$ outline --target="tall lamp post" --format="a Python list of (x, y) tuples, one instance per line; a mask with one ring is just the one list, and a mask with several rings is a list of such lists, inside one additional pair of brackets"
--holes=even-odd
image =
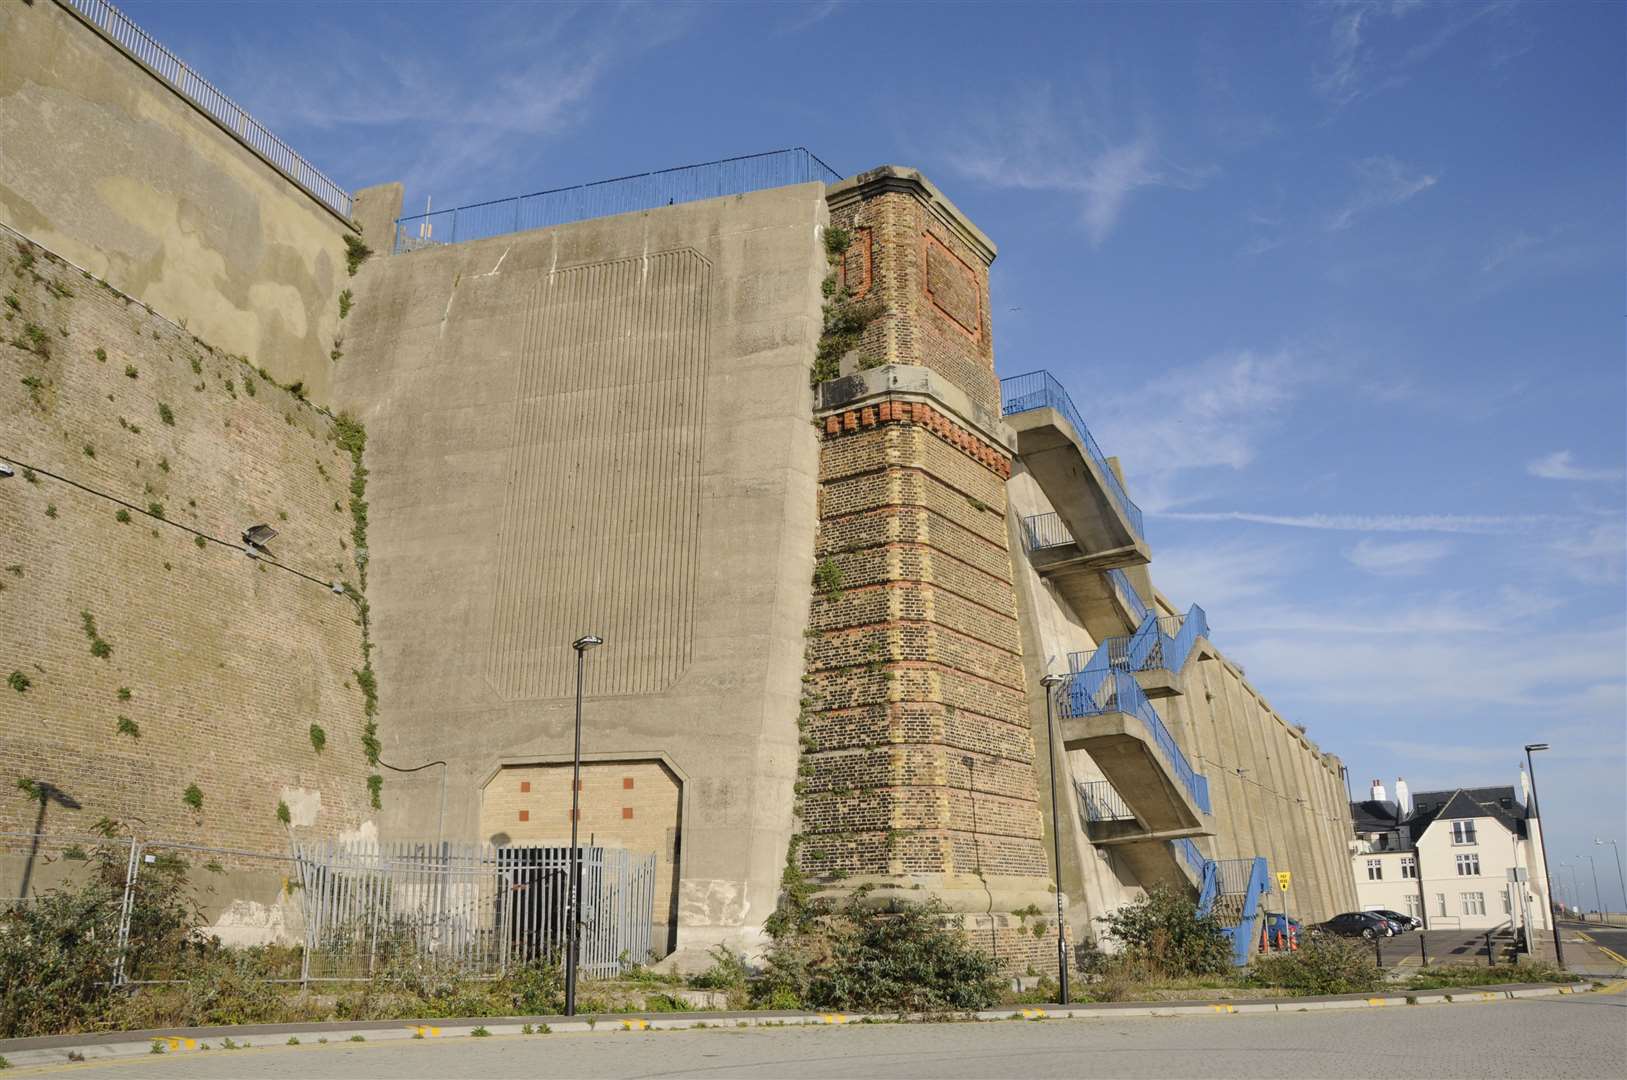
[(1547, 913), (1551, 926), (1556, 955), (1556, 963), (1560, 968), (1564, 967), (1562, 946), (1558, 920), (1553, 910), (1554, 905), (1550, 870), (1546, 848), (1546, 830), (1541, 823), (1539, 802), (1532, 758), (1533, 752), (1549, 750), (1549, 744), (1543, 743), (1525, 744), (1524, 749), (1527, 755), (1528, 773), (1531, 779), (1532, 791), (1531, 804), (1531, 816), (1539, 821), (1540, 848), (1543, 856), (1545, 885), (1547, 892)]
[(1624, 903), (1627, 903), (1627, 876), (1623, 875), (1622, 863), (1620, 858), (1619, 847), (1615, 840), (1595, 838), (1595, 846), (1601, 846), (1608, 843), (1613, 849), (1618, 869), (1618, 875)]
[(1065, 1006), (1070, 1002), (1069, 966), (1067, 955), (1065, 914), (1061, 877), (1060, 819), (1056, 777), (1057, 769), (1057, 751), (1053, 710), (1056, 686), (1066, 681), (1068, 676), (1049, 674), (1042, 678), (1046, 701), (1047, 730), (1054, 861), (1054, 870), (1057, 919), (1058, 979), (1060, 991), (1060, 1003)]
[(589, 634), (576, 640), (571, 644), (577, 655), (571, 813), (571, 830), (568, 876), (566, 981), (565, 988), (565, 1015), (574, 1017), (578, 965), (579, 925), (578, 910), (580, 886), (580, 855), (578, 845), (578, 829), (581, 753), (583, 679), (585, 651), (603, 644), (603, 638)]
[(1578, 859), (1585, 858), (1589, 861), (1591, 869), (1595, 892), (1595, 911), (1600, 914), (1602, 922), (1602, 914), (1603, 906), (1598, 882), (1596, 864), (1594, 857), (1590, 854), (1577, 855)]

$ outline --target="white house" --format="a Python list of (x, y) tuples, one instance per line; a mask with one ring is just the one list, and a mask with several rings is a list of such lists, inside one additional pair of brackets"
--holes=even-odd
[(1550, 909), (1541, 850), (1540, 821), (1530, 809), (1529, 784), (1522, 768), (1519, 798), (1514, 787), (1463, 788), (1410, 794), (1404, 780), (1397, 780), (1395, 800), (1388, 799), (1382, 782), (1374, 780), (1370, 800), (1350, 804), (1356, 837), (1352, 842), (1352, 869), (1360, 904), (1364, 910), (1388, 909), (1423, 918), (1426, 929), (1488, 929), (1510, 924), (1548, 930)]

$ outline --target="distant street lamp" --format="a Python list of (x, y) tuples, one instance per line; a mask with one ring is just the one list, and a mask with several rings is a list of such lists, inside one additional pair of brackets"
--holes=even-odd
[[(1057, 919), (1058, 980), (1060, 991), (1060, 1003), (1065, 1006), (1070, 1003), (1069, 969), (1065, 932), (1066, 928), (1061, 873), (1060, 819), (1056, 777), (1057, 769), (1057, 750), (1053, 709), (1056, 686), (1066, 681), (1068, 677), (1058, 674), (1048, 674), (1041, 679), (1046, 701), (1047, 730), (1054, 861), (1054, 878)], [(1064, 748), (1064, 766), (1066, 761)]]
[(578, 844), (578, 829), (581, 753), (583, 680), (585, 652), (604, 643), (602, 638), (589, 634), (571, 643), (577, 654), (574, 737), (569, 868), (568, 873), (566, 984), (565, 991), (565, 1015), (574, 1017), (578, 963), (579, 925), (578, 910), (580, 887), (580, 858)]
[(1576, 856), (1580, 859), (1585, 857), (1589, 862), (1591, 867), (1595, 893), (1595, 911), (1599, 913), (1602, 921), (1603, 906), (1598, 882), (1596, 864), (1594, 857), (1590, 854), (1583, 854)]
[(1561, 968), (1565, 967), (1558, 921), (1554, 913), (1553, 893), (1549, 865), (1546, 850), (1546, 829), (1541, 825), (1536, 783), (1532, 758), (1533, 752), (1549, 750), (1549, 744), (1543, 743), (1525, 744), (1524, 749), (1527, 755), (1528, 773), (1530, 777), (1532, 790), (1529, 816), (1538, 819), (1539, 825), (1540, 848), (1543, 857), (1545, 885), (1547, 892), (1546, 900), (1556, 954), (1556, 964)]
[(1619, 847), (1615, 840), (1595, 838), (1595, 846), (1609, 844), (1613, 849), (1618, 869), (1618, 877), (1621, 888), (1621, 894), (1625, 903), (1627, 903), (1627, 876), (1623, 875), (1622, 863), (1620, 858)]

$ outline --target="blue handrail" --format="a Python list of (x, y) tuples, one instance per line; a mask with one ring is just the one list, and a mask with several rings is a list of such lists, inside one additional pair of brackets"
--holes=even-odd
[(1128, 496), (1078, 412), (1065, 388), (1047, 371), (1041, 370), (1001, 379), (1002, 413), (1006, 415), (1047, 407), (1055, 409), (1070, 423), (1087, 452), (1096, 463), (1113, 500), (1130, 523), (1132, 531), (1139, 540), (1145, 536), (1141, 511)]
[(1105, 650), (1098, 649), (1097, 656), (1103, 658), (1099, 664), (1095, 657), (1080, 671), (1068, 677), (1060, 688), (1061, 714), (1064, 718), (1090, 716), (1118, 712), (1133, 716), (1141, 721), (1168, 768), (1198, 808), (1205, 814), (1212, 813), (1207, 778), (1194, 770), (1141, 688), (1132, 673), (1106, 662)]
[[(1103, 639), (1097, 651), (1101, 663), (1131, 671), (1147, 671), (1161, 669), (1177, 672), (1183, 668), (1198, 639), (1209, 635), (1206, 614), (1200, 606), (1193, 604), (1186, 616), (1156, 617), (1149, 613), (1135, 632), (1128, 637), (1112, 637)], [(1083, 669), (1088, 663), (1078, 663), (1076, 669)]]
[(396, 221), (395, 249), (397, 253), (670, 205), (814, 181), (834, 183), (842, 176), (806, 148), (796, 147), (621, 177), (403, 217)]
[(1237, 922), (1221, 930), (1231, 944), (1234, 965), (1241, 967), (1247, 965), (1254, 939), (1261, 897), (1270, 893), (1270, 878), (1266, 858), (1256, 857), (1251, 859), (1225, 860), (1217, 865), (1217, 877), (1220, 892), (1235, 896), (1241, 891), (1242, 901)]
[(1107, 572), (1107, 576), (1122, 602), (1134, 614), (1138, 624), (1146, 619), (1150, 611), (1133, 586), (1128, 577), (1122, 569), (1113, 569)]

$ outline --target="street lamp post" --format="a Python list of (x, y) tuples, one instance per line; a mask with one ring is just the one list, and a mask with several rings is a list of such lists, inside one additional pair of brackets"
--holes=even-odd
[(1528, 768), (1532, 788), (1531, 805), (1531, 817), (1537, 818), (1539, 825), (1540, 849), (1543, 857), (1545, 885), (1547, 893), (1546, 901), (1556, 954), (1556, 963), (1560, 968), (1564, 968), (1564, 963), (1560, 931), (1554, 911), (1552, 884), (1546, 848), (1546, 829), (1542, 826), (1532, 756), (1533, 752), (1545, 751), (1550, 747), (1547, 743), (1525, 744)]
[(1577, 856), (1579, 859), (1585, 858), (1589, 861), (1591, 869), (1595, 892), (1595, 910), (1600, 916), (1602, 922), (1602, 912), (1603, 908), (1597, 875), (1596, 862), (1593, 856), (1589, 854), (1582, 854)]
[(1054, 863), (1054, 877), (1057, 918), (1058, 979), (1060, 991), (1060, 1003), (1065, 1006), (1070, 1002), (1069, 969), (1066, 940), (1066, 925), (1061, 877), (1060, 819), (1056, 777), (1057, 769), (1057, 752), (1053, 708), (1056, 686), (1068, 678), (1058, 674), (1048, 674), (1042, 678), (1046, 701), (1047, 729)]
[(575, 1016), (575, 995), (578, 971), (579, 931), (580, 855), (578, 845), (578, 829), (581, 753), (583, 676), (586, 651), (603, 643), (603, 638), (589, 634), (571, 643), (577, 654), (570, 844), (568, 875), (566, 980), (565, 989), (565, 1016)]
[(1620, 858), (1619, 847), (1615, 840), (1610, 840), (1595, 838), (1595, 845), (1600, 846), (1608, 843), (1613, 849), (1618, 869), (1618, 877), (1624, 902), (1627, 903), (1627, 876), (1623, 875), (1622, 863)]

